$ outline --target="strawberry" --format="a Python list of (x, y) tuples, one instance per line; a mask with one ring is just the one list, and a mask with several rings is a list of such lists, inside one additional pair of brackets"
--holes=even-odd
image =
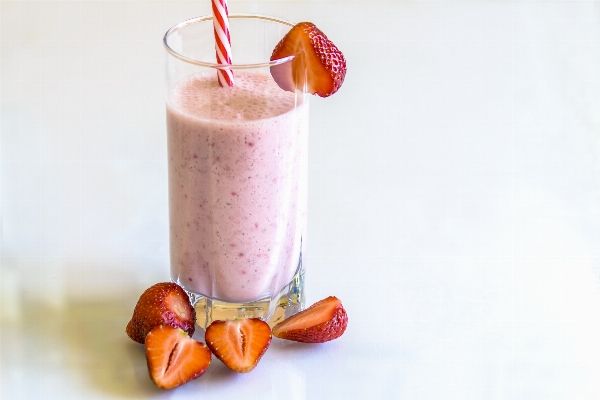
[(169, 389), (174, 388), (200, 376), (207, 370), (211, 361), (211, 353), (206, 345), (191, 338), (181, 329), (165, 325), (160, 325), (150, 330), (145, 339), (145, 345), (148, 370), (152, 380), (160, 389)]
[(150, 330), (159, 325), (169, 325), (175, 328), (182, 328), (189, 336), (193, 335), (195, 328), (195, 310), (191, 305), (187, 294), (181, 287), (174, 283), (168, 282), (156, 284), (147, 289), (140, 297), (134, 310), (132, 318), (126, 327), (126, 331), (129, 337), (133, 340), (140, 343), (144, 343), (146, 336)]
[(221, 360), (225, 365), (234, 371), (242, 373), (250, 372), (255, 367), (262, 356), (266, 351), (271, 341), (271, 329), (267, 323), (257, 318), (235, 320), (215, 321), (206, 329), (205, 336), (205, 340), (208, 346), (215, 356)]
[(309, 22), (301, 22), (293, 27), (276, 46), (271, 56), (271, 60), (281, 59), (290, 56), (296, 55), (292, 62), (293, 85), (288, 73), (282, 64), (271, 68), (272, 76), (283, 90), (292, 90), (296, 87), (302, 89), (304, 85), (306, 70), (308, 91), (323, 97), (327, 97), (335, 93), (341, 86), (344, 80), (346, 72), (346, 61), (341, 51), (328, 39), (326, 35), (313, 24)]
[(279, 338), (301, 342), (310, 343), (320, 343), (329, 341), (338, 338), (345, 332), (348, 322), (348, 318), (340, 300), (336, 297), (330, 296), (314, 304), (307, 309), (275, 325), (273, 329), (273, 335)]

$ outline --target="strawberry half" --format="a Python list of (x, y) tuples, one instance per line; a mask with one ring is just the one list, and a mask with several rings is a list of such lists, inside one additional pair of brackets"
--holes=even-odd
[(212, 355), (206, 345), (191, 338), (182, 329), (161, 325), (151, 330), (146, 337), (145, 344), (147, 363), (150, 376), (154, 383), (161, 389), (172, 389), (200, 376), (206, 371), (210, 364)]
[[(275, 80), (282, 89), (291, 91), (295, 88), (303, 88), (306, 79), (308, 92), (324, 97), (328, 97), (338, 91), (344, 80), (347, 68), (344, 56), (340, 50), (328, 39), (326, 35), (313, 24), (309, 22), (301, 22), (294, 26), (277, 45), (272, 53), (271, 60), (281, 59), (290, 56), (296, 56), (292, 61), (292, 70), (293, 80), (282, 66), (288, 63), (272, 67), (271, 72)], [(305, 80), (305, 70), (307, 75)]]
[(314, 304), (307, 309), (275, 325), (273, 329), (273, 335), (279, 338), (301, 342), (310, 343), (320, 343), (329, 341), (338, 338), (345, 332), (348, 322), (347, 314), (340, 300), (335, 297), (331, 296)]
[(267, 323), (257, 318), (235, 320), (215, 321), (206, 329), (205, 336), (205, 340), (208, 346), (215, 356), (221, 360), (225, 365), (234, 371), (241, 373), (246, 373), (251, 371), (255, 367), (262, 356), (266, 351), (271, 341), (271, 330)]
[(144, 343), (147, 334), (155, 327), (159, 325), (167, 325), (177, 328), (181, 328), (191, 337), (195, 330), (195, 310), (191, 305), (188, 295), (181, 287), (174, 283), (168, 282), (156, 284), (147, 289), (141, 296), (136, 305), (131, 319), (126, 328), (126, 332), (131, 339), (140, 343)]

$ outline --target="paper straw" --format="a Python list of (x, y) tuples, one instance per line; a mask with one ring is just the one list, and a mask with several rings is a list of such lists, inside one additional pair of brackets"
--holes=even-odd
[[(212, 0), (213, 18), (214, 32), (215, 40), (216, 58), (218, 64), (232, 64), (230, 35), (229, 28), (229, 20), (228, 15), (227, 0)], [(234, 82), (233, 71), (229, 69), (217, 69), (217, 75), (220, 86), (233, 86)]]

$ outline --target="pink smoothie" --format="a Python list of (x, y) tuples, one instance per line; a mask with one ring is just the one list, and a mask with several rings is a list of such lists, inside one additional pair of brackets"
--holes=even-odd
[(172, 91), (167, 106), (171, 266), (172, 276), (187, 290), (215, 299), (231, 302), (248, 302), (277, 294), (291, 281), (299, 265), (301, 239), (306, 237), (306, 181), (308, 110), (307, 104), (295, 104), (294, 93), (281, 90), (269, 75), (236, 71), (234, 88), (220, 88), (214, 76), (194, 76), (179, 83)]

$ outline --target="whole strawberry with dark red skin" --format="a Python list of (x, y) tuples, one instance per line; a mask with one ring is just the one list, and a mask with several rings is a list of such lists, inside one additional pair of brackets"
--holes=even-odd
[[(326, 35), (311, 22), (302, 22), (295, 25), (276, 46), (271, 56), (271, 60), (281, 59), (290, 56), (296, 56), (292, 61), (292, 71), (295, 87), (302, 90), (305, 82), (309, 92), (323, 97), (327, 97), (337, 92), (344, 81), (347, 69), (346, 60), (343, 54), (332, 41), (328, 39)], [(273, 74), (274, 78), (280, 86), (286, 90), (291, 90), (285, 78), (279, 78), (278, 74)]]
[(307, 343), (321, 343), (336, 339), (344, 333), (347, 327), (348, 321), (347, 314), (340, 300), (334, 296), (330, 296), (314, 304), (305, 310), (279, 323), (273, 327), (273, 335), (279, 338), (284, 339)]
[(195, 330), (195, 325), (196, 313), (190, 302), (188, 295), (179, 285), (171, 282), (162, 282), (154, 285), (147, 289), (140, 297), (134, 310), (133, 315), (126, 328), (126, 332), (131, 339), (139, 343), (144, 343), (147, 334), (155, 327), (161, 325), (166, 325), (182, 329), (191, 337)]

